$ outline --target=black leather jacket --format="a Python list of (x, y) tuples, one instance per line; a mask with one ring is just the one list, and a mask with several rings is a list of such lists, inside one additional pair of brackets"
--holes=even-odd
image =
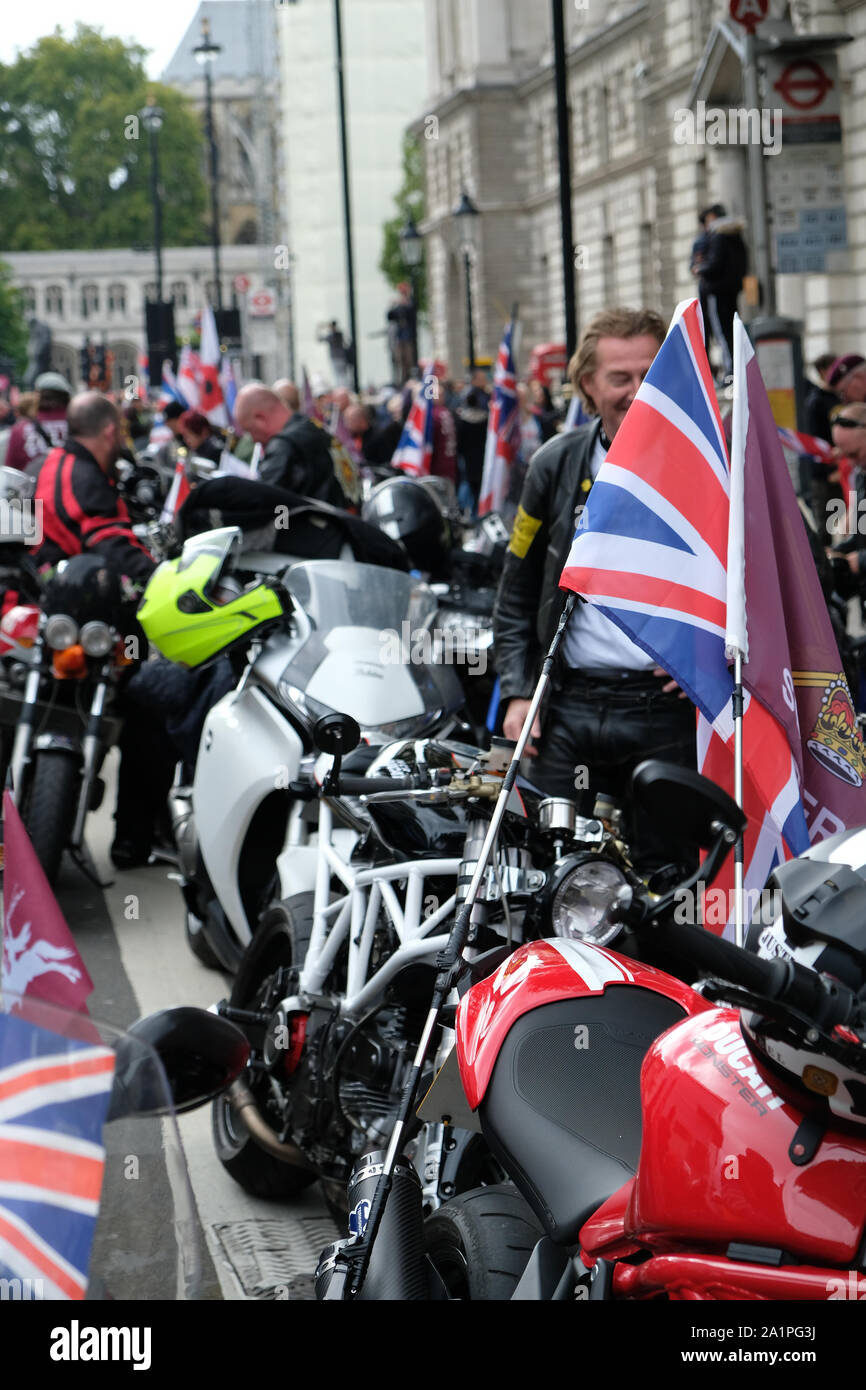
[(495, 663), (501, 684), (501, 700), (531, 697), (542, 663), (552, 639), (566, 599), (558, 584), (576, 531), (576, 508), (585, 501), (592, 483), (590, 464), (601, 427), (599, 419), (568, 433), (555, 436), (540, 448), (534, 456), (525, 481), (505, 561), (494, 612)]

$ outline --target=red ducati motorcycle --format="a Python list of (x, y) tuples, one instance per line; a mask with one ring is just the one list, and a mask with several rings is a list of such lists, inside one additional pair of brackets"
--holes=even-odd
[[(421, 1118), (479, 1129), (514, 1185), (475, 1190), (441, 1206), (426, 1223), (426, 1265), (421, 1270), (404, 1183), (400, 1210), (381, 1219), (390, 1297), (509, 1297), (520, 1300), (627, 1299), (823, 1299), (852, 1297), (866, 1266), (866, 881), (828, 843), (775, 871), (780, 909), (760, 934), (757, 954), (677, 921), (676, 906), (696, 880), (660, 898), (619, 896), (608, 913), (710, 976), (697, 990), (607, 947), (565, 937), (526, 945), (463, 995), (456, 1013), (456, 1048), (420, 1107)], [(722, 791), (693, 772), (648, 762), (635, 773), (634, 794), (664, 831), (708, 850), (700, 876), (710, 883), (742, 825), (742, 813)], [(368, 1254), (362, 1298), (382, 1286), (375, 1242)], [(413, 1271), (412, 1291), (403, 1291), (394, 1271), (399, 1258)], [(491, 1270), (513, 1270), (492, 1295)]]

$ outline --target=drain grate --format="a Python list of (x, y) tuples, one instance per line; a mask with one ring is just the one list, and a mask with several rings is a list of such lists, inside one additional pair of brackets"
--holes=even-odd
[(339, 1237), (340, 1233), (332, 1219), (322, 1215), (297, 1217), (288, 1215), (280, 1218), (254, 1219), (214, 1225), (213, 1229), (221, 1247), (245, 1294), (251, 1298), (264, 1300), (282, 1299), (314, 1301), (314, 1273), (322, 1249)]

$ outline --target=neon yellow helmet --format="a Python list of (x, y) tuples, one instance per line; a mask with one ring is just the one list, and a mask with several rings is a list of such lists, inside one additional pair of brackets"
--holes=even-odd
[(291, 601), (286, 591), (272, 580), (259, 581), (242, 591), (227, 572), (243, 541), (240, 528), (230, 527), (201, 534), (187, 541), (179, 558), (162, 563), (150, 578), (136, 615), (148, 639), (165, 658), (187, 668), (199, 667), (239, 641), (249, 637), (260, 625), (278, 618), (291, 610)]

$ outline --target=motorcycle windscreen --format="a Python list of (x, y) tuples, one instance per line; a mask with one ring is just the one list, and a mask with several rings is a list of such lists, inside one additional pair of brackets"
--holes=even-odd
[(640, 1077), (643, 1060), (653, 1040), (684, 1017), (684, 1009), (667, 997), (633, 985), (608, 986), (602, 994), (578, 997), (547, 1004), (522, 1015), (506, 1035), (479, 1111), (483, 1134), (508, 1173), (539, 1216), (554, 1242), (573, 1245), (586, 1218), (636, 1172), (642, 1135)]
[(296, 699), (291, 690), (300, 691), (312, 714), (318, 716), (336, 709), (349, 711), (363, 729), (384, 729), (396, 736), (419, 736), (440, 712), (456, 710), (462, 703), (462, 691), (452, 666), (433, 664), (433, 629), (438, 603), (428, 586), (399, 571), (344, 561), (313, 561), (292, 566), (283, 582), (310, 622), (311, 629), (280, 678), (289, 699)]
[(86, 1016), (53, 1007), (39, 1000), (2, 991), (0, 1000), (0, 1273), (11, 1298), (51, 1300), (180, 1300), (221, 1297), (215, 1271), (205, 1252), (165, 1072), (155, 1051), (143, 1041)]

